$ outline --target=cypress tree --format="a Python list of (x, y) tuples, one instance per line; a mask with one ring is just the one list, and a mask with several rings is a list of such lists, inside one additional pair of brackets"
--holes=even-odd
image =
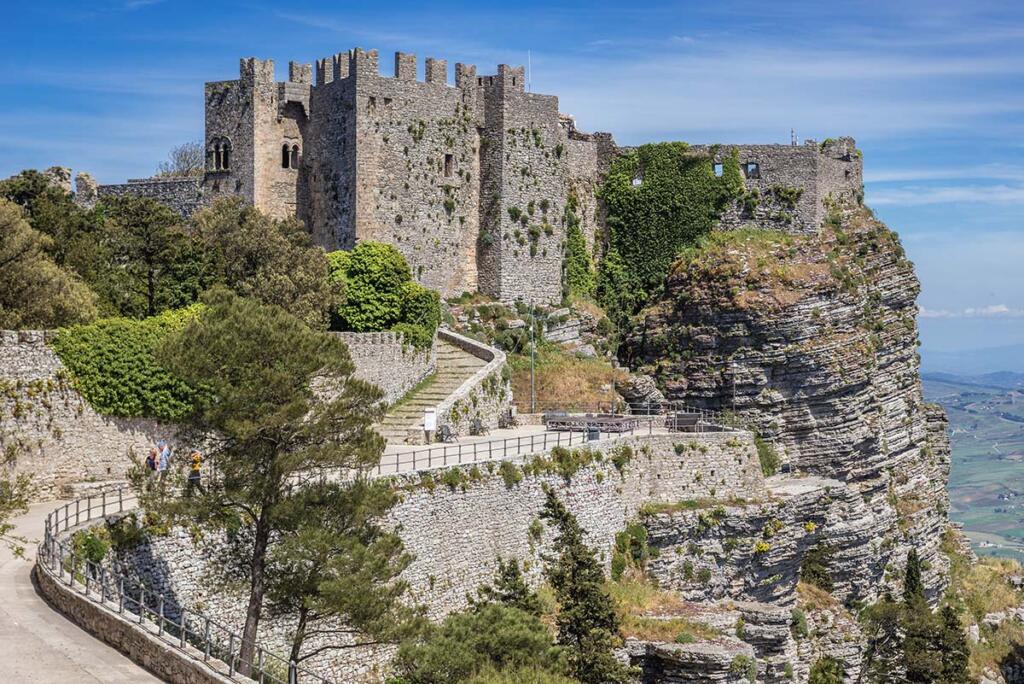
[(969, 649), (961, 623), (954, 609), (947, 604), (940, 610), (939, 617), (938, 641), (935, 648), (941, 655), (942, 673), (937, 681), (943, 684), (966, 684), (971, 681), (968, 671)]
[(576, 518), (565, 507), (549, 487), (541, 517), (557, 528), (558, 534), (554, 542), (555, 555), (547, 559), (546, 574), (559, 603), (557, 621), (559, 645), (565, 647), (570, 675), (581, 681), (596, 684), (612, 684), (632, 681), (630, 670), (615, 658), (613, 649), (620, 644), (619, 621), (610, 598), (603, 588), (604, 574), (593, 550), (584, 543), (583, 531)]

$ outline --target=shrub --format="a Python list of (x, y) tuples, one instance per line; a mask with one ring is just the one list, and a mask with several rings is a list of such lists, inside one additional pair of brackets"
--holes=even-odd
[(806, 614), (799, 608), (794, 608), (791, 610), (792, 628), (794, 635), (798, 638), (806, 638), (809, 634), (809, 629)]
[(465, 681), (492, 668), (537, 666), (549, 671), (554, 669), (557, 653), (549, 629), (535, 616), (521, 610), (496, 603), (487, 603), (465, 612), (449, 615), (441, 625), (429, 628), (422, 639), (405, 643), (400, 647), (393, 666), (406, 684), (439, 684), (457, 681)]
[(180, 329), (201, 310), (198, 305), (142, 320), (119, 318), (102, 319), (94, 323), (61, 329), (51, 344), (73, 379), (74, 385), (96, 411), (103, 414), (131, 417), (153, 417), (169, 421), (181, 420), (193, 410), (197, 390), (169, 373), (156, 361), (155, 352), (169, 334)]
[(816, 661), (811, 668), (808, 681), (809, 684), (841, 684), (844, 680), (845, 673), (841, 663), (829, 656), (824, 656)]
[(826, 544), (818, 544), (807, 551), (802, 560), (800, 570), (800, 577), (801, 581), (815, 586), (827, 592), (831, 592), (833, 588), (833, 581), (828, 570), (828, 566), (833, 550), (831, 546)]
[(771, 476), (778, 472), (780, 461), (779, 457), (774, 447), (759, 436), (755, 435), (755, 442), (762, 471), (765, 476)]
[(523, 473), (519, 468), (509, 461), (502, 461), (499, 467), (499, 472), (504, 481), (506, 486), (510, 488), (520, 483), (523, 478)]
[(434, 337), (433, 332), (422, 326), (403, 322), (395, 325), (391, 328), (392, 331), (401, 334), (405, 343), (409, 344), (417, 348), (424, 349), (428, 348), (432, 346)]

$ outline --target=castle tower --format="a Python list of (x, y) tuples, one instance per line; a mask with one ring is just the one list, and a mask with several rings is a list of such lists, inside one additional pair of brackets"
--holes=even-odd
[(311, 65), (289, 64), (289, 81), (281, 83), (275, 81), (273, 60), (241, 59), (239, 80), (207, 83), (205, 92), (206, 120), (206, 172), (203, 188), (208, 195), (238, 195), (266, 213), (279, 218), (297, 216), (299, 204), (305, 197), (306, 180), (302, 168), (305, 131), (307, 123), (312, 74)]

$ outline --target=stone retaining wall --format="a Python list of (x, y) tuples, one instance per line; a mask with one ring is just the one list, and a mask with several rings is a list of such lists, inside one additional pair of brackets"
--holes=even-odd
[[(85, 631), (119, 651), (163, 680), (175, 684), (225, 684), (234, 681), (217, 673), (200, 661), (172, 648), (166, 643), (120, 615), (105, 609), (95, 602), (59, 582), (37, 565), (33, 570), (38, 590), (51, 605)], [(95, 676), (102, 678), (103, 674), (98, 671)]]
[(487, 361), (487, 365), (478, 371), (437, 406), (438, 425), (449, 425), (456, 434), (470, 434), (470, 427), (475, 419), (490, 429), (498, 427), (499, 418), (507, 414), (512, 404), (512, 396), (505, 355), (502, 351), (444, 328), (438, 331), (439, 338), (477, 357)]
[[(719, 497), (763, 496), (764, 482), (752, 436), (746, 433), (710, 433), (698, 435), (632, 436), (592, 443), (591, 448), (605, 453), (605, 459), (582, 468), (567, 479), (556, 473), (524, 475), (518, 461), (519, 482), (506, 481), (496, 461), (397, 476), (390, 481), (403, 491), (402, 499), (389, 514), (389, 521), (398, 527), (407, 549), (416, 558), (402, 576), (410, 585), (409, 597), (428, 606), (430, 616), (436, 619), (467, 606), (467, 597), (493, 578), (498, 557), (528, 561), (528, 577), (535, 583), (541, 580), (541, 553), (549, 551), (553, 532), (545, 527), (539, 537), (530, 535), (545, 500), (544, 486), (552, 487), (579, 520), (604, 563), (609, 565), (615, 537), (647, 502), (669, 503), (708, 496), (712, 486)], [(185, 606), (202, 606), (203, 613), (238, 630), (244, 618), (245, 600), (225, 591), (211, 580), (220, 544), (214, 539), (197, 542), (187, 530), (175, 528), (168, 536), (154, 538), (121, 556), (122, 562), (149, 585), (173, 595)], [(311, 660), (309, 667), (347, 682), (377, 672), (391, 655), (389, 649), (341, 651)], [(261, 623), (260, 641), (272, 650), (283, 651), (294, 622), (287, 619), (266, 619)], [(607, 456), (626, 447), (634, 454), (620, 473)], [(445, 485), (446, 473), (457, 470), (459, 477), (447, 480), (460, 484)], [(706, 474), (716, 472), (714, 485)]]
[(332, 332), (348, 345), (350, 355), (356, 367), (355, 377), (367, 381), (381, 388), (385, 394), (384, 400), (390, 404), (398, 400), (425, 378), (436, 371), (436, 344), (427, 349), (419, 349), (405, 342), (398, 332), (372, 332), (368, 333)]

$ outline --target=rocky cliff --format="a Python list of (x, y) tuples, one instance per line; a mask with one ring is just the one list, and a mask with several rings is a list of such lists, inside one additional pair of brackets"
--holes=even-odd
[[(651, 569), (664, 584), (695, 597), (793, 603), (801, 559), (816, 542), (829, 545), (828, 570), (837, 581), (833, 596), (850, 605), (873, 601), (887, 588), (898, 591), (907, 551), (914, 547), (926, 562), (926, 587), (933, 598), (947, 585), (949, 561), (938, 549), (947, 524), (949, 451), (944, 413), (923, 402), (920, 382), (915, 300), (920, 286), (897, 238), (864, 207), (833, 207), (820, 234), (807, 236), (749, 230), (713, 233), (698, 247), (684, 253), (674, 265), (661, 298), (637, 317), (621, 353), (634, 369), (652, 376), (669, 399), (729, 412), (778, 449), (790, 487), (806, 474), (808, 487), (765, 502), (728, 507), (714, 527), (702, 523), (699, 513), (652, 516), (647, 523), (653, 544), (683, 552), (663, 555)], [(756, 547), (722, 551), (727, 539), (751, 539), (774, 525), (780, 534)], [(691, 581), (698, 567), (714, 568), (703, 587)], [(842, 648), (824, 648), (840, 658)]]

